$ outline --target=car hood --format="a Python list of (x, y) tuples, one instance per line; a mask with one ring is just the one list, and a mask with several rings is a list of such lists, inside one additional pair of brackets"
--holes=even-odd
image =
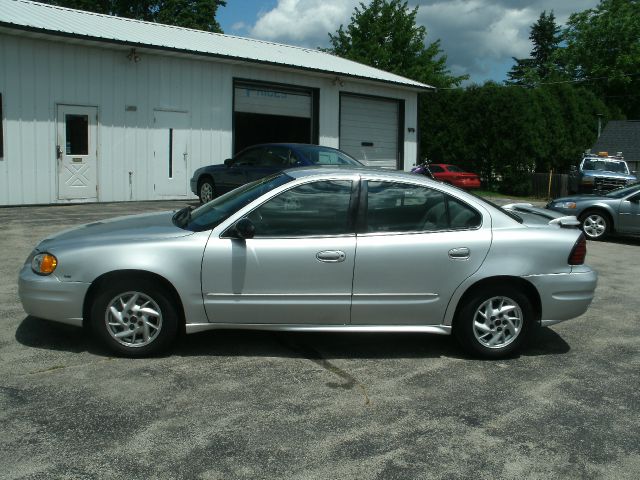
[(551, 200), (548, 205), (563, 202), (574, 202), (576, 203), (586, 201), (599, 201), (612, 200), (612, 198), (605, 195), (591, 194), (583, 194), (579, 195), (576, 195), (558, 198)]
[(172, 223), (173, 211), (134, 215), (104, 220), (82, 225), (65, 230), (48, 237), (41, 242), (37, 249), (41, 250), (53, 245), (60, 246), (69, 243), (113, 243), (121, 241), (140, 241), (157, 240), (167, 238), (174, 238), (193, 234), (193, 232), (181, 229)]
[(206, 172), (210, 173), (222, 171), (227, 170), (229, 167), (224, 164), (215, 164), (199, 168), (196, 172), (197, 173), (202, 173)]
[(636, 179), (636, 176), (617, 172), (605, 171), (583, 171), (583, 175), (586, 177), (592, 177), (596, 178), (600, 177), (613, 178), (617, 178), (621, 179), (632, 180)]

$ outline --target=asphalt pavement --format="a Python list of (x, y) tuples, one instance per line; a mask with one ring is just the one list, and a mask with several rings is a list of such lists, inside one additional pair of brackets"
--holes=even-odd
[(183, 337), (169, 354), (158, 358), (133, 360), (113, 357), (80, 329), (27, 317), (17, 297), (17, 275), (26, 257), (41, 238), (69, 226), (124, 214), (181, 208), (186, 202), (140, 202), (65, 206), (0, 208), (0, 449), (0, 479), (10, 479), (376, 479), (632, 479), (640, 476), (640, 239), (626, 238), (588, 244), (587, 261), (601, 274), (595, 300), (584, 316), (539, 331), (523, 354), (508, 360), (482, 361), (465, 356), (452, 337), (411, 334), (320, 334), (211, 331)]

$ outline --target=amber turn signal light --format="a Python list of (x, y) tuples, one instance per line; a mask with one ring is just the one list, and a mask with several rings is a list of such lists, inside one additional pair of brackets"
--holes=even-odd
[(58, 263), (56, 257), (48, 253), (41, 253), (34, 256), (31, 265), (32, 270), (37, 274), (42, 275), (48, 275), (52, 273), (56, 268)]

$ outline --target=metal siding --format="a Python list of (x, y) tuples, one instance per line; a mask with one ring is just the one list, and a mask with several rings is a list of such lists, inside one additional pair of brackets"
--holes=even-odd
[(232, 59), (261, 62), (347, 76), (354, 76), (399, 84), (407, 87), (420, 89), (431, 88), (421, 83), (365, 65), (351, 61), (313, 49), (297, 47), (259, 40), (219, 34), (92, 13), (18, 0), (0, 0), (0, 22), (9, 26), (94, 39), (101, 41), (124, 43), (183, 51), (190, 51), (198, 54), (211, 55)]
[[(405, 101), (404, 132), (401, 132), (401, 136), (404, 140), (403, 149), (404, 147), (404, 171), (410, 171), (411, 169), (416, 163), (418, 148), (418, 137), (419, 133), (418, 122), (418, 95), (414, 93), (405, 97)], [(408, 131), (411, 127), (414, 131), (412, 132)]]
[[(304, 72), (284, 71), (253, 65), (223, 63), (206, 59), (140, 53), (141, 60), (136, 65), (127, 59), (128, 49), (98, 48), (0, 33), (0, 63), (7, 68), (0, 69), (0, 90), (3, 94), (5, 157), (0, 162), (0, 204), (57, 203), (57, 164), (55, 156), (57, 104), (98, 106), (98, 167), (99, 201), (145, 200), (158, 198), (153, 191), (153, 148), (152, 142), (153, 108), (188, 111), (191, 121), (191, 135), (187, 176), (200, 166), (221, 162), (232, 153), (233, 80), (238, 78), (320, 89), (319, 135), (320, 145), (338, 146), (339, 90), (406, 100), (406, 124), (411, 127), (415, 122), (416, 94), (401, 88), (346, 80), (343, 86), (334, 85), (331, 79)], [(412, 159), (410, 151), (415, 148), (415, 139), (405, 140), (405, 159)], [(127, 104), (137, 107), (137, 111), (125, 111)], [(128, 171), (134, 171), (130, 190)]]

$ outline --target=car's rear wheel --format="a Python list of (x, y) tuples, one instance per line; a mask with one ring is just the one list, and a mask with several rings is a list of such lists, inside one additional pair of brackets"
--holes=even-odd
[(519, 350), (526, 341), (534, 323), (534, 310), (528, 297), (519, 291), (507, 286), (480, 289), (464, 300), (464, 304), (459, 311), (454, 326), (454, 333), (462, 345), (469, 353), (486, 358), (500, 358), (508, 356)]
[(610, 230), (610, 224), (608, 216), (605, 214), (594, 210), (585, 212), (580, 218), (581, 227), (588, 239), (593, 240), (601, 240), (606, 237)]
[(115, 282), (100, 290), (92, 301), (90, 322), (93, 332), (107, 347), (121, 355), (132, 357), (141, 357), (156, 354), (166, 349), (175, 339), (178, 329), (178, 313), (174, 305), (173, 296), (163, 288), (148, 279), (139, 278)]
[(212, 200), (215, 196), (215, 188), (212, 178), (206, 177), (199, 181), (198, 191), (198, 195), (200, 200), (203, 204), (208, 202)]

